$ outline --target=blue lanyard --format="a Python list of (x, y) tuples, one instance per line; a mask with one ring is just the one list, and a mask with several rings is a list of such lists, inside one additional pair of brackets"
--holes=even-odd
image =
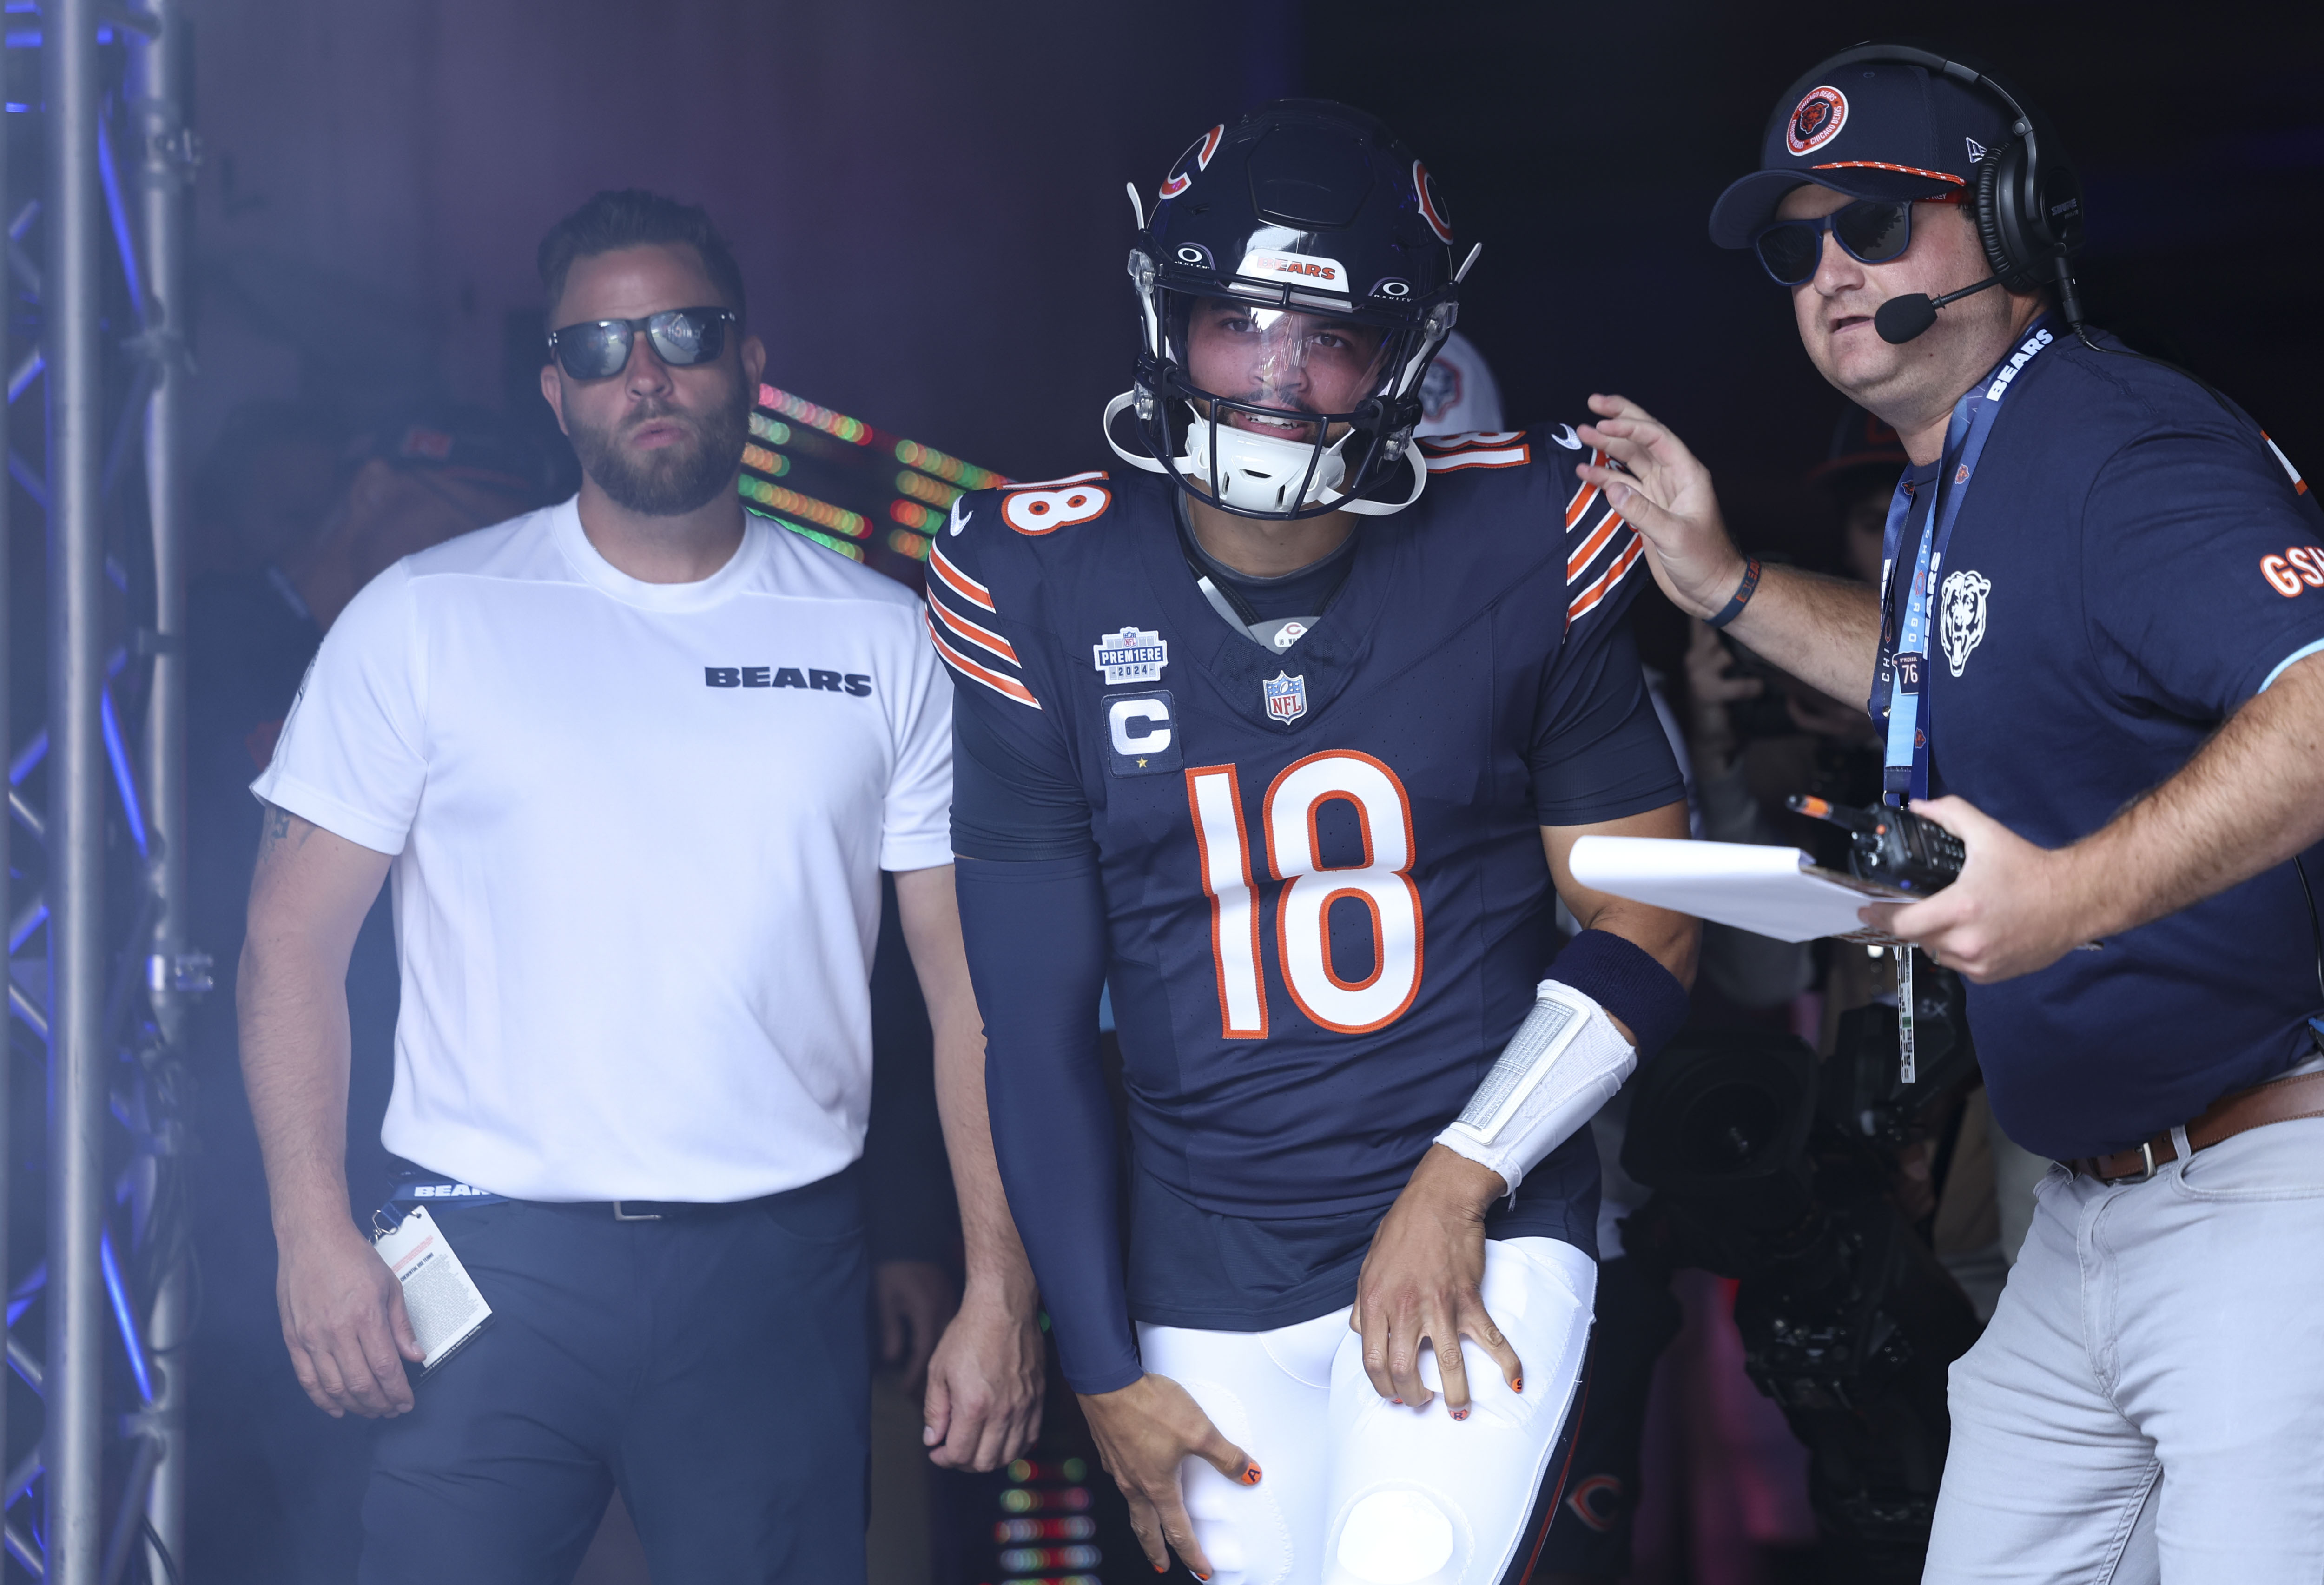
[(1925, 682), (1932, 607), (1950, 537), (2007, 389), (2025, 365), (2055, 338), (2044, 320), (2035, 322), (2024, 342), (1958, 401), (1951, 415), (1932, 500), (1914, 554), (1901, 620), (1893, 622), (1892, 584), (1915, 497), (1910, 475), (1900, 481), (1888, 511), (1884, 537), (1881, 642), (1872, 704), (1887, 726), (1883, 797), (1891, 804), (1928, 798), (1932, 718)]

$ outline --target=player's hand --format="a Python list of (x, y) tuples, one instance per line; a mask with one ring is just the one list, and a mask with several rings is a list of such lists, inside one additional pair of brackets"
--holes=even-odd
[(281, 1239), (277, 1293), (283, 1333), (297, 1379), (314, 1404), (334, 1416), (392, 1417), (412, 1409), (414, 1399), (402, 1361), (419, 1362), (423, 1357), (406, 1312), (401, 1289), (392, 1271), (343, 1213), (314, 1228)]
[(873, 1309), (879, 1337), (879, 1361), (882, 1366), (899, 1368), (906, 1393), (918, 1393), (926, 1384), (926, 1372), (940, 1336), (959, 1305), (959, 1295), (948, 1273), (936, 1262), (917, 1260), (876, 1261), (872, 1268)]
[(1629, 400), (1618, 395), (1591, 395), (1588, 403), (1601, 421), (1579, 429), (1578, 438), (1622, 464), (1628, 474), (1585, 463), (1575, 469), (1581, 479), (1607, 492), (1609, 502), (1641, 535), (1654, 576), (1672, 601), (1689, 614), (1707, 618), (1727, 604), (1745, 572), (1745, 560), (1726, 531), (1709, 472), (1670, 430)]
[(1480, 1290), (1485, 1263), (1484, 1210), (1508, 1188), (1500, 1175), (1439, 1145), (1433, 1144), (1377, 1231), (1363, 1266), (1349, 1325), (1361, 1335), (1365, 1372), (1382, 1396), (1416, 1408), (1432, 1401), (1418, 1368), (1424, 1344), (1435, 1350), (1447, 1409), (1456, 1420), (1468, 1417), (1470, 1395), (1460, 1342), (1466, 1336), (1492, 1357), (1513, 1391), (1522, 1391), (1522, 1363), (1483, 1305)]
[(1926, 899), (1909, 904), (1874, 904), (1859, 911), (1865, 923), (1915, 944), (1935, 962), (1980, 984), (2008, 979), (2044, 968), (2089, 938), (2088, 889), (2070, 849), (2049, 850), (2027, 842), (1959, 797), (1947, 797), (1912, 805), (1912, 810), (1960, 837), (1966, 852), (1962, 871), (1952, 883)]
[(974, 1286), (945, 1330), (930, 1360), (924, 1405), (924, 1441), (933, 1462), (946, 1468), (990, 1471), (1020, 1454), (1038, 1433), (1045, 1389), (1045, 1352), (1030, 1301), (1013, 1306)]
[(1112, 1475), (1129, 1504), (1133, 1531), (1147, 1558), (1157, 1572), (1167, 1569), (1169, 1553), (1175, 1551), (1198, 1580), (1208, 1580), (1213, 1570), (1197, 1541), (1179, 1482), (1180, 1463), (1188, 1457), (1202, 1458), (1226, 1477), (1243, 1485), (1258, 1485), (1261, 1469), (1221, 1434), (1194, 1398), (1175, 1380), (1149, 1373), (1125, 1387), (1106, 1394), (1081, 1395), (1080, 1401), (1106, 1470)]

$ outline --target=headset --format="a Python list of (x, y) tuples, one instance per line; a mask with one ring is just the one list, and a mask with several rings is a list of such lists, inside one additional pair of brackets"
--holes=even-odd
[(1846, 67), (1868, 63), (1914, 65), (1992, 96), (2012, 115), (2011, 141), (1987, 152), (1978, 167), (1972, 214), (1991, 272), (1987, 280), (1940, 298), (1913, 293), (1888, 300), (1876, 317), (1876, 328), (1885, 341), (1900, 345), (1928, 330), (1944, 305), (1997, 284), (2011, 291), (2029, 292), (2046, 286), (2055, 290), (2061, 316), (2082, 336), (2083, 313), (2069, 259), (2083, 242), (2082, 193), (2079, 178), (2061, 158), (2043, 159), (2035, 118), (2010, 91), (1992, 77), (1930, 51), (1900, 45), (1864, 44), (1820, 63), (1807, 80), (1819, 79)]

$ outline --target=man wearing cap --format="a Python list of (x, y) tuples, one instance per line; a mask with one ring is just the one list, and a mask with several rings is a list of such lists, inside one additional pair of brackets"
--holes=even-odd
[[(1886, 788), (1963, 839), (1966, 868), (1939, 896), (1867, 915), (1973, 981), (1969, 1012), (1996, 1118), (2012, 1138), (2057, 1161), (1990, 1328), (1951, 1373), (1952, 1441), (1925, 1574), (1928, 1580), (2312, 1580), (2324, 1550), (2324, 1484), (2312, 1456), (2324, 1396), (2324, 1063), (2317, 1055), (2324, 953), (2303, 889), (2324, 880), (2324, 803), (2315, 790), (2324, 714), (2324, 521), (2304, 484), (2246, 416), (2194, 380), (2081, 325), (2067, 261), (2079, 217), (2069, 177), (2033, 120), (1987, 78), (1920, 52), (1865, 48), (1821, 65), (1779, 101), (1757, 170), (1731, 186), (1712, 214), (1714, 241), (1749, 248), (1790, 294), (1803, 346), (1830, 382), (1896, 429), (1911, 461), (1888, 514), (1881, 590), (1746, 561), (1725, 533), (1709, 475), (1670, 430), (1623, 397), (1595, 397), (1591, 439), (1628, 471), (1585, 467), (1643, 534), (1655, 576), (1675, 603), (1837, 697), (1864, 697), (1886, 741)], [(1980, 240), (1979, 177), (1995, 194)]]
[[(981, 1032), (951, 896), (949, 692), (907, 590), (742, 511), (734, 484), (764, 351), (743, 333), (741, 272), (704, 211), (633, 190), (601, 194), (550, 230), (539, 258), (552, 328), (542, 387), (583, 465), (578, 497), (398, 561), (355, 593), (331, 627), (254, 790), (266, 806), (239, 987), (244, 1069), (265, 1159), (279, 1249), (281, 1326), (300, 1385), (328, 1413), (383, 1416), (364, 1507), (363, 1583), (567, 1581), (618, 1486), (658, 1580), (826, 1582), (863, 1578), (868, 1423), (867, 1277), (858, 1168), (871, 1094), (868, 977), (885, 870), (927, 1000), (966, 1240), (968, 1292), (930, 1367), (927, 1440), (945, 1462), (991, 1469), (1028, 1440), (1040, 1397), (1031, 1282), (993, 1170), (982, 1103)], [(344, 1174), (347, 944), (392, 865), (403, 989), (383, 1144), (409, 1166), (379, 1228), (427, 1212), (420, 1230), (459, 1261), (493, 1314), (456, 1353), (421, 1348), (414, 1322), (427, 1318), (349, 1218)]]

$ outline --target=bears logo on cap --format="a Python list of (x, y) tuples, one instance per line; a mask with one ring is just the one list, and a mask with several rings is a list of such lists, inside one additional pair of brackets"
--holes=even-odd
[(1837, 88), (1821, 85), (1811, 90), (1793, 111), (1787, 124), (1785, 138), (1787, 150), (1795, 156), (1804, 155), (1824, 145), (1840, 133), (1848, 116), (1848, 101)]

